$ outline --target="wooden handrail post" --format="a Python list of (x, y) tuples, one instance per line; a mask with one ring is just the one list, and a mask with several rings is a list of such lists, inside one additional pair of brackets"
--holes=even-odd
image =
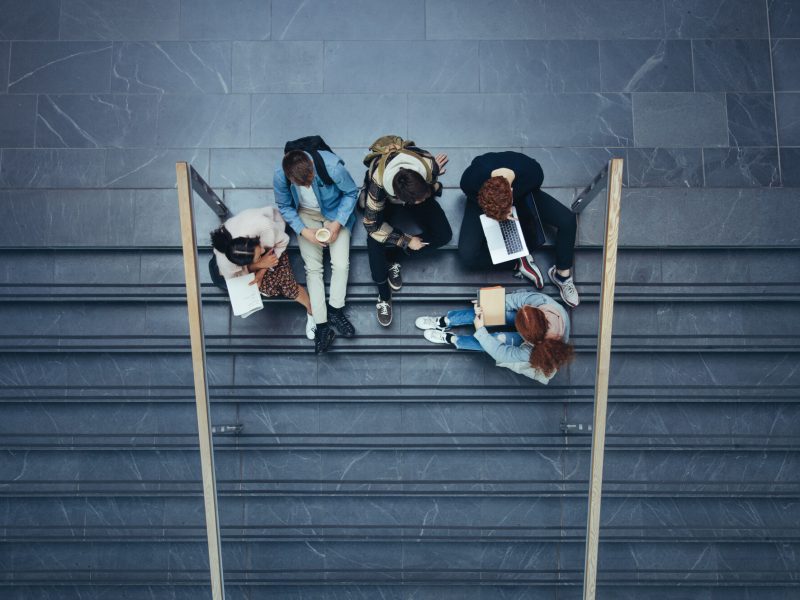
[(217, 499), (210, 412), (208, 398), (208, 387), (205, 355), (204, 333), (198, 269), (197, 245), (192, 197), (191, 168), (187, 162), (177, 162), (176, 166), (179, 209), (191, 347), (203, 489), (210, 575), (213, 600), (224, 600), (224, 592)]
[(586, 539), (583, 600), (594, 600), (596, 593), (599, 533), (606, 423), (615, 283), (623, 168), (623, 159), (614, 158), (610, 161), (608, 183), (599, 323), (596, 366), (594, 406)]

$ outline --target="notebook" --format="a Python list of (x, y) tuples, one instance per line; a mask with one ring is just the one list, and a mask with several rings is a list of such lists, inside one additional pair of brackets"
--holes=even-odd
[(506, 324), (505, 297), (505, 289), (501, 286), (480, 288), (478, 295), (478, 305), (483, 309), (484, 325), (488, 327), (502, 326)]
[(483, 214), (479, 216), (493, 264), (498, 264), (525, 256), (529, 254), (520, 223), (517, 217), (516, 207), (512, 207), (512, 213), (513, 219), (502, 221), (497, 221)]
[(257, 285), (250, 285), (250, 282), (254, 281), (255, 275), (251, 273), (226, 280), (226, 283), (234, 315), (246, 318), (255, 312), (260, 311), (263, 307), (263, 301)]

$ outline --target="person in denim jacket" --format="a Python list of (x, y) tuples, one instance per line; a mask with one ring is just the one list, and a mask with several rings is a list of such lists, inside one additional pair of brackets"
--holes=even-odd
[[(358, 188), (340, 158), (331, 152), (319, 150), (320, 155), (333, 184), (327, 186), (315, 171), (312, 157), (304, 151), (296, 150), (287, 153), (274, 174), (273, 181), (276, 204), (282, 216), (297, 235), (301, 254), (305, 265), (307, 284), (316, 328), (314, 334), (316, 353), (326, 351), (335, 337), (334, 330), (328, 325), (329, 321), (340, 335), (351, 338), (355, 335), (355, 329), (346, 316), (344, 309), (349, 269), (349, 251), (352, 228), (356, 219), (355, 210)], [(331, 272), (330, 298), (327, 304), (323, 276), (323, 250), (326, 246), (330, 250)], [(326, 242), (318, 241), (317, 233), (322, 227), (331, 233)]]

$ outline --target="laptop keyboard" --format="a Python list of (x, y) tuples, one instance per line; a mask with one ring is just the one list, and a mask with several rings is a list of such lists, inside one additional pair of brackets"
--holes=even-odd
[(501, 232), (507, 253), (510, 254), (514, 254), (523, 250), (523, 244), (521, 240), (514, 220), (507, 220), (499, 222)]

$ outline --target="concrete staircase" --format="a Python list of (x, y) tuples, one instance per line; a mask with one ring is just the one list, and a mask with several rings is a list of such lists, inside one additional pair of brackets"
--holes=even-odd
[[(230, 598), (386, 598), (391, 599), (580, 598), (599, 286), (603, 206), (600, 198), (580, 218), (576, 271), (583, 304), (572, 312), (577, 359), (545, 388), (497, 367), (487, 358), (428, 345), (413, 326), (414, 318), (462, 305), (486, 282), (520, 286), (509, 274), (464, 273), (451, 246), (432, 259), (408, 262), (390, 330), (377, 325), (361, 226), (357, 224), (352, 260), (349, 311), (360, 337), (337, 341), (331, 353), (317, 357), (303, 334), (304, 313), (292, 302), (274, 301), (247, 321), (231, 317), (226, 298), (202, 276), (214, 424), (243, 424), (242, 434), (215, 437), (225, 574)], [(0, 581), (2, 598), (196, 598), (208, 595), (208, 569), (175, 192), (171, 190), (2, 190), (0, 297), (0, 399), (3, 409), (0, 472)], [(800, 403), (800, 233), (800, 207), (793, 189), (629, 189), (625, 190), (618, 274), (599, 568), (600, 598), (784, 599), (796, 595), (800, 586)], [(225, 200), (234, 211), (270, 201), (271, 190), (225, 189)], [(443, 200), (457, 234), (463, 197), (448, 189)], [(201, 233), (215, 226), (215, 216), (201, 204), (197, 212)], [(574, 188), (549, 190), (567, 203)], [(303, 269), (294, 246), (291, 257), (300, 279)]]

